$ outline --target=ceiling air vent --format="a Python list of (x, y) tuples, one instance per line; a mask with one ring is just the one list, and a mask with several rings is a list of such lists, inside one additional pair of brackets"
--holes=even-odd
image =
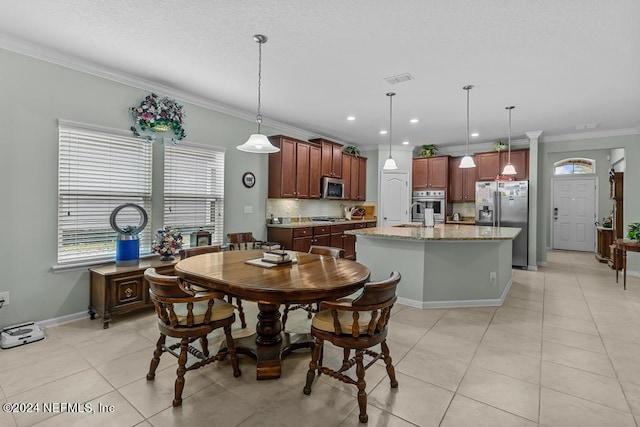
[(388, 83), (392, 85), (400, 83), (414, 79), (412, 75), (408, 73), (403, 73), (401, 74), (384, 78), (384, 80)]

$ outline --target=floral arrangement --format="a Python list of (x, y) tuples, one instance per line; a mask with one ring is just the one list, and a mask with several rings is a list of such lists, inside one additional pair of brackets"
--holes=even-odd
[(608, 217), (603, 217), (602, 222), (602, 226), (606, 228), (611, 228), (612, 226), (613, 220), (611, 216), (606, 216)]
[(160, 97), (153, 93), (145, 98), (138, 107), (131, 107), (130, 109), (135, 121), (135, 125), (130, 128), (136, 136), (142, 136), (141, 132), (145, 133), (145, 138), (150, 141), (156, 138), (147, 132), (165, 132), (171, 129), (175, 136), (173, 140), (182, 140), (186, 135), (183, 125), (183, 120), (185, 116), (182, 105), (179, 104), (174, 100), (167, 97)]
[(179, 231), (171, 229), (170, 227), (166, 227), (162, 230), (158, 230), (154, 238), (152, 246), (152, 251), (164, 257), (169, 257), (173, 255), (182, 247), (183, 241), (182, 235)]

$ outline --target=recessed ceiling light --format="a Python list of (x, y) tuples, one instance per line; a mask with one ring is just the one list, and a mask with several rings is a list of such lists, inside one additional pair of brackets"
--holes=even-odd
[(356, 117), (354, 116), (348, 116), (347, 119), (348, 121), (352, 121), (356, 120)]
[(415, 118), (414, 118), (410, 120), (410, 123), (418, 123), (419, 121), (419, 119)]
[(471, 133), (470, 135), (471, 137), (475, 137), (479, 136), (479, 133), (475, 132), (476, 133)]
[(386, 130), (382, 130), (378, 133), (380, 133), (380, 135), (385, 135), (389, 132)]
[(402, 144), (405, 145), (409, 145), (409, 141), (403, 141)]

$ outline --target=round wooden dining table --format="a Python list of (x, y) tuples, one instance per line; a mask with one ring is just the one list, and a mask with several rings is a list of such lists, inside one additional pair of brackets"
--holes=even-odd
[(259, 311), (255, 335), (234, 340), (237, 352), (256, 358), (258, 380), (280, 378), (282, 359), (292, 351), (301, 348), (311, 348), (313, 344), (310, 334), (290, 334), (283, 331), (279, 306), (283, 304), (308, 304), (326, 300), (334, 300), (348, 295), (362, 288), (369, 279), (370, 271), (366, 266), (350, 260), (300, 252), (288, 251), (293, 261), (289, 264), (277, 265), (255, 265), (262, 258), (263, 250), (245, 250), (210, 253), (187, 258), (175, 264), (175, 274), (189, 283), (224, 293), (245, 300), (257, 302)]

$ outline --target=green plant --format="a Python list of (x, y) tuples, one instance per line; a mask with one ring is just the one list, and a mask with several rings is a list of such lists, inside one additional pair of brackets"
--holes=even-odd
[(357, 147), (350, 145), (351, 146), (346, 146), (343, 150), (344, 153), (346, 153), (354, 155), (354, 156), (359, 157), (360, 155), (360, 151)]
[(423, 157), (430, 157), (435, 155), (438, 151), (438, 149), (436, 145), (432, 144), (425, 144), (420, 147), (420, 156)]
[(628, 232), (627, 236), (632, 240), (637, 241), (635, 242), (640, 242), (640, 222), (635, 222), (637, 223), (633, 223), (629, 224), (628, 228)]
[(499, 152), (500, 151), (506, 150), (508, 148), (507, 143), (507, 142), (499, 140), (496, 140), (494, 144), (494, 149)]

